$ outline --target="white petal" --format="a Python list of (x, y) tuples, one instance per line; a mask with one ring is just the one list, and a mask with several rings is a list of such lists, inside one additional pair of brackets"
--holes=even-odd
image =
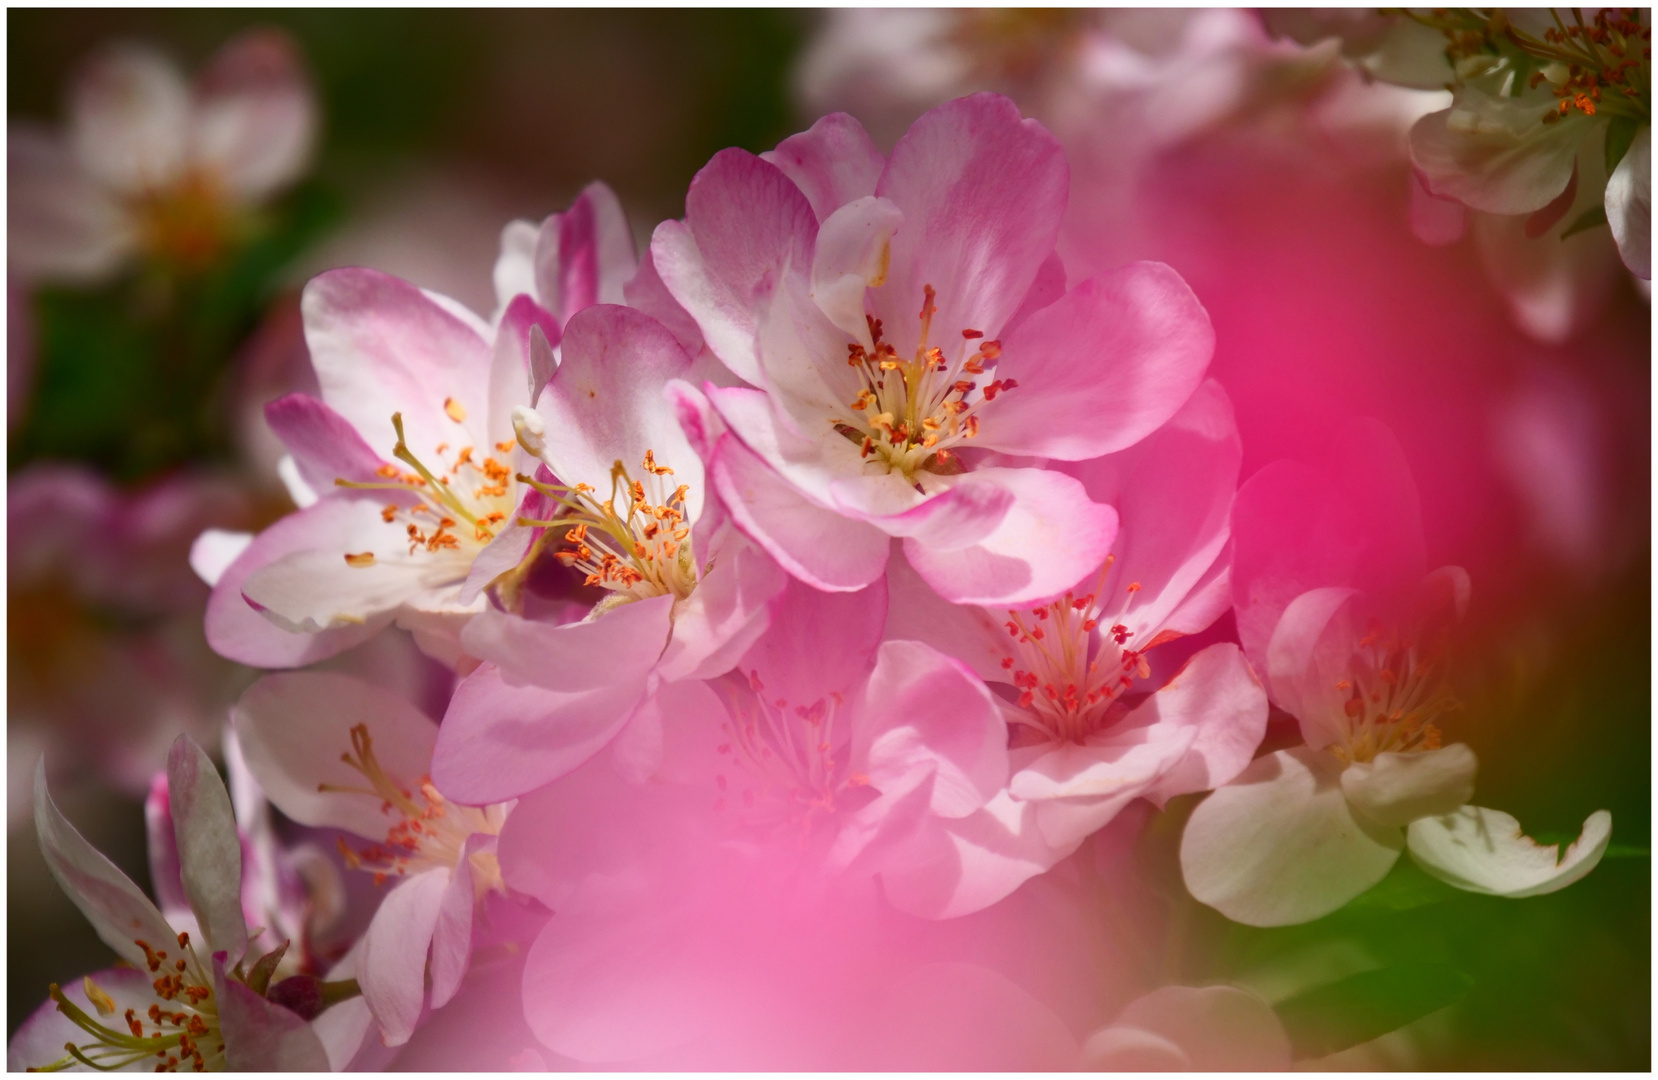
[(892, 236), (902, 224), (903, 214), (891, 201), (870, 195), (836, 209), (821, 225), (812, 265), (812, 298), (834, 325), (870, 350), (874, 349), (865, 313), (864, 289), (884, 285), (890, 254)]
[(1192, 813), (1181, 843), (1181, 863), (1186, 885), (1193, 896), (1238, 922), (1256, 926), (1280, 926), (1307, 922), (1333, 912), (1381, 880), (1397, 859), (1405, 839), (1399, 830), (1365, 825), (1355, 818), (1342, 791), (1334, 758), (1301, 746), (1260, 757), (1230, 784), (1214, 792)]
[(172, 181), (183, 164), (187, 145), (191, 104), (189, 91), (180, 72), (168, 59), (147, 48), (124, 44), (105, 50), (88, 65), (76, 82), (72, 95), (70, 134), (75, 154), (87, 172), (118, 191), (136, 191)]
[(1341, 787), (1353, 808), (1379, 824), (1403, 828), (1419, 818), (1452, 813), (1467, 803), (1472, 796), (1478, 760), (1466, 744), (1458, 744), (1419, 753), (1382, 753), (1370, 762), (1352, 764), (1341, 776)]
[(202, 581), (211, 587), (217, 584), (224, 571), (242, 554), (253, 541), (253, 533), (210, 528), (202, 532), (192, 544), (189, 555), (189, 563), (192, 569)]
[(101, 939), (123, 959), (141, 970), (146, 964), (145, 951), (135, 943), (142, 940), (156, 948), (165, 948), (174, 942), (174, 933), (151, 901), (111, 861), (94, 849), (62, 815), (48, 793), (43, 758), (34, 772), (35, 822), (43, 856), (52, 874), (72, 902), (82, 911)]
[(296, 507), (303, 509), (315, 504), (319, 497), (316, 491), (304, 478), (292, 454), (285, 454), (279, 459), (277, 467), (278, 476)]
[(1426, 871), (1466, 891), (1516, 898), (1542, 895), (1562, 889), (1588, 874), (1603, 857), (1611, 836), (1611, 815), (1602, 809), (1589, 816), (1578, 839), (1566, 848), (1562, 857), (1554, 845), (1540, 845), (1524, 835), (1517, 820), (1504, 812), (1467, 805), (1455, 813), (1414, 821), (1407, 832), (1412, 859)]
[(1651, 127), (1643, 126), (1609, 179), (1605, 194), (1605, 208), (1607, 218), (1625, 264), (1632, 273), (1644, 280), (1650, 280), (1650, 217)]

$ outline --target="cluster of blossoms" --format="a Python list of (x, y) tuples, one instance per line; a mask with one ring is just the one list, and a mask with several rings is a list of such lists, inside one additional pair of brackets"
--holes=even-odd
[[(269, 670), (233, 708), (234, 775), (251, 794), (236, 811), (202, 750), (181, 738), (152, 806), (159, 909), (71, 828), (37, 780), (36, 821), (53, 874), (127, 966), (60, 988), (11, 1043), (14, 1066), (339, 1068), (408, 1042), (508, 955), (521, 955), (522, 1065), (706, 1066), (811, 1061), (851, 1067), (993, 1062), (999, 1023), (1044, 1032), (1042, 1064), (1106, 1067), (1288, 1066), (1289, 1042), (1266, 1004), (1239, 989), (1168, 987), (1140, 999), (1081, 1043), (1000, 974), (938, 961), (937, 938), (894, 943), (889, 928), (993, 917), (1132, 806), (1203, 794), (1179, 851), (1190, 894), (1238, 922), (1272, 927), (1320, 918), (1381, 880), (1406, 847), (1421, 869), (1459, 888), (1511, 897), (1551, 892), (1590, 872), (1606, 849), (1611, 819), (1597, 812), (1563, 855), (1527, 839), (1508, 815), (1471, 805), (1476, 758), (1453, 734), (1449, 634), (1469, 601), (1466, 573), (1427, 569), (1414, 485), (1386, 429), (1356, 421), (1317, 469), (1280, 462), (1238, 486), (1242, 449), (1227, 392), (1207, 374), (1216, 338), (1201, 302), (1170, 267), (1141, 261), (1073, 284), (1054, 249), (1070, 181), (1059, 142), (1007, 99), (986, 92), (933, 107), (884, 156), (855, 119), (834, 113), (764, 154), (722, 151), (691, 182), (684, 219), (660, 223), (642, 255), (614, 194), (595, 183), (565, 212), (505, 229), (489, 317), (372, 269), (334, 269), (306, 286), (302, 315), (321, 396), (291, 394), (267, 406), (299, 509), (257, 535), (204, 534), (192, 562), (213, 581), (206, 636), (221, 655)], [(294, 822), (332, 834), (342, 863), (384, 894), (347, 949), (324, 949), (315, 854), (283, 847), (260, 822), (264, 798)], [(396, 626), (458, 678), (440, 722), (397, 693), (341, 673), (306, 670)], [(1273, 706), (1296, 718), (1303, 741), (1258, 757)], [(905, 992), (881, 1003), (858, 991), (873, 968)], [(967, 998), (989, 1030), (961, 1029)]]

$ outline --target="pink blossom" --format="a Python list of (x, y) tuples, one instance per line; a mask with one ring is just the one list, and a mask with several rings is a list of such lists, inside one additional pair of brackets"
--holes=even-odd
[(1198, 385), (1213, 345), (1206, 314), (1177, 275), (1153, 263), (1130, 266), (1066, 290), (1063, 269), (1051, 253), (1068, 186), (1068, 168), (1056, 140), (1003, 97), (979, 95), (942, 105), (920, 118), (886, 161), (850, 117), (832, 115), (762, 158), (727, 149), (699, 173), (687, 198), (687, 220), (660, 225), (651, 245), (656, 269), (675, 299), (695, 318), (711, 350), (750, 387), (704, 387), (726, 430), (709, 448), (708, 475), (739, 526), (794, 575), (820, 588), (856, 590), (879, 577), (896, 536), (916, 570), (945, 597), (957, 602), (1021, 603), (1050, 598), (1079, 580), (1108, 550), (1116, 518), (1064, 473), (1018, 466), (995, 453), (1081, 460), (1130, 446), (1165, 422)]
[(893, 613), (888, 635), (913, 635), (947, 649), (1002, 691), (1012, 753), (1007, 786), (976, 813), (953, 820), (933, 819), (884, 877), (890, 897), (904, 909), (935, 916), (958, 915), (992, 903), (1066, 856), (1136, 797), (1160, 804), (1172, 796), (1222, 785), (1247, 765), (1265, 730), (1266, 697), (1237, 646), (1225, 643), (1205, 647), (1147, 697), (1143, 696), (1159, 644), (1207, 629), (1228, 607), (1228, 520), (1241, 452), (1229, 402), (1216, 383), (1203, 385), (1171, 421), (1131, 449), (1070, 467), (1092, 497), (1117, 507), (1123, 518), (1113, 549), (1089, 583), (1035, 609), (994, 611), (942, 603), (901, 563), (892, 566)]
[(10, 1042), (7, 1061), (11, 1068), (92, 1062), (105, 1069), (152, 1062), (159, 1052), (161, 1066), (194, 1063), (195, 1068), (322, 1070), (329, 1062), (323, 1044), (306, 1020), (265, 997), (280, 951), (260, 957), (247, 956), (249, 937), (241, 900), (241, 846), (228, 794), (206, 754), (186, 736), (180, 736), (168, 758), (168, 786), (181, 886), (189, 911), (185, 930), (170, 922), (140, 890), (63, 818), (47, 792), (44, 762), (35, 776), (36, 829), (53, 876), (108, 946), (129, 966), (87, 977), (67, 993), (53, 985), (53, 1002), (37, 1011)]
[[(666, 327), (634, 309), (601, 303), (574, 316), (566, 328), (562, 360), (532, 410), (520, 409), (515, 422), (521, 443), (539, 455), (541, 466), (517, 514), (518, 542), (486, 575), (499, 576), (494, 603), (483, 609), (461, 636), (466, 651), (486, 662), (460, 685), (446, 716), (434, 766), (441, 787), (468, 802), (489, 802), (520, 796), (571, 770), (625, 731), (617, 753), (652, 744), (656, 722), (651, 702), (660, 684), (712, 676), (725, 672), (766, 627), (767, 603), (786, 580), (770, 559), (741, 535), (708, 496), (702, 462), (681, 427), (671, 386), (693, 363)], [(519, 584), (540, 562), (563, 568), (589, 599), (559, 601), (538, 612)], [(506, 533), (486, 558), (508, 544)]]
[(317, 128), (316, 104), (292, 42), (278, 31), (264, 30), (242, 35), (222, 48), (191, 87), (169, 59), (131, 43), (107, 47), (88, 60), (71, 89), (68, 130), (61, 135), (30, 126), (11, 125), (8, 143), (10, 264), (29, 278), (91, 282), (111, 275), (137, 253), (186, 271), (214, 262), (247, 226), (247, 212), (299, 178), (308, 164)]
[(380, 903), (353, 964), (365, 998), (389, 1046), (404, 1043), (413, 1031), (425, 1001), (424, 975), (429, 962), (432, 978), (430, 1008), (440, 1008), (454, 996), (471, 961), (476, 911), (491, 893), (504, 893), (496, 852), (497, 838), (511, 804), (473, 808), (452, 803), (429, 779), (437, 726), (404, 700), (378, 687), (338, 675), (294, 673), (266, 676), (243, 696), (233, 715), (251, 770), (279, 810), (302, 824), (346, 830), (371, 842), (361, 849), (340, 838), (340, 849), (350, 866), (374, 873), (377, 882), (399, 879)]
[(1610, 840), (1610, 814), (1596, 811), (1563, 857), (1529, 840), (1509, 815), (1470, 805), (1478, 761), (1465, 743), (1443, 745), (1440, 725), (1455, 707), (1443, 673), (1447, 641), (1469, 605), (1470, 579), (1459, 566), (1427, 573), (1416, 490), (1396, 440), (1377, 422), (1351, 423), (1329, 450), (1323, 471), (1288, 461), (1265, 468), (1240, 489), (1234, 515), (1233, 596), (1242, 646), (1264, 673), (1272, 700), (1298, 720), (1305, 745), (1264, 755), (1198, 807), (1187, 824), (1180, 853), (1185, 880), (1192, 894), (1240, 923), (1283, 926), (1327, 915), (1382, 879), (1407, 844), (1420, 867), (1460, 888), (1509, 896), (1537, 895), (1563, 888), (1594, 869)]

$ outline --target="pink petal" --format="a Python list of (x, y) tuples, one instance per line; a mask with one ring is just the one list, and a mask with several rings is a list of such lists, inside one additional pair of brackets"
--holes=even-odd
[(173, 931), (147, 897), (111, 861), (94, 849), (62, 815), (48, 793), (43, 759), (36, 766), (34, 781), (34, 818), (41, 851), (49, 870), (72, 902), (82, 911), (100, 938), (124, 960), (143, 971), (147, 955), (136, 942), (143, 941), (158, 949), (175, 942)]
[(971, 473), (974, 482), (994, 482), (1012, 492), (1016, 501), (993, 533), (971, 546), (957, 549), (932, 548), (914, 539), (906, 540), (904, 550), (912, 566), (942, 597), (953, 602), (1015, 607), (1046, 600), (1063, 592), (1100, 565), (1111, 546), (1118, 526), (1115, 510), (1090, 502), (1080, 483), (1070, 476), (1041, 469), (982, 468)]
[(841, 591), (861, 590), (882, 575), (891, 541), (878, 529), (816, 506), (732, 435), (721, 436), (708, 465), (713, 486), (738, 526), (791, 574), (818, 589)]
[(546, 422), (544, 460), (564, 484), (583, 482), (607, 492), (612, 467), (618, 460), (637, 479), (646, 453), (652, 451), (658, 464), (674, 470), (672, 485), (687, 484), (686, 518), (693, 523), (699, 515), (705, 487), (701, 463), (681, 429), (672, 403), (664, 393), (666, 383), (687, 373), (691, 361), (668, 330), (648, 316), (623, 306), (601, 305), (581, 311), (566, 325), (561, 362), (537, 405)]
[(333, 673), (304, 672), (267, 675), (248, 689), (233, 708), (231, 718), (248, 767), (271, 803), (293, 820), (309, 826), (344, 829), (373, 840), (383, 840), (390, 822), (377, 798), (355, 792), (366, 784), (363, 776), (340, 758), (353, 750), (351, 729), (360, 724), (367, 729), (377, 761), (395, 781), (411, 787), (429, 772), (438, 726), (400, 695), (356, 678)]
[(599, 303), (620, 304), (624, 302), (623, 284), (635, 275), (637, 262), (631, 229), (614, 191), (598, 180), (585, 188), (568, 210), (547, 220), (550, 227), (556, 219), (556, 229), (544, 227), (535, 253), (538, 298), (558, 315), (561, 326), (579, 311)]
[(860, 123), (846, 113), (835, 113), (819, 118), (807, 131), (786, 138), (775, 150), (760, 154), (761, 158), (779, 168), (805, 195), (818, 221), (823, 222), (837, 209), (859, 198), (873, 194), (886, 162)]
[[(85, 1032), (58, 1009), (49, 997), (14, 1031), (7, 1043), (7, 1071), (16, 1072), (41, 1068), (66, 1058), (65, 1042), (83, 1043), (87, 1036)], [(152, 984), (152, 976), (142, 966), (112, 968), (92, 973), (90, 979), (115, 1002), (118, 1016), (130, 1008), (140, 1016), (157, 1000)], [(83, 979), (78, 978), (64, 983), (61, 988), (65, 996), (89, 1015), (96, 1016), (99, 1012), (87, 996)]]
[(953, 604), (939, 596), (910, 566), (906, 557), (900, 553), (889, 561), (886, 578), (891, 599), (886, 631), (888, 639), (922, 641), (966, 664), (981, 678), (988, 681), (1011, 682), (1010, 673), (1000, 666), (1006, 652), (1002, 643), (1007, 640), (1007, 631), (991, 612), (978, 606)]
[(896, 514), (874, 516), (884, 508), (868, 500), (860, 507), (853, 496), (897, 488), (910, 497), (915, 493), (895, 474), (887, 474), (879, 485), (866, 485), (857, 480), (836, 482), (831, 491), (837, 503), (890, 534), (934, 550), (954, 551), (984, 542), (994, 534), (1013, 510), (1017, 497), (1011, 489), (995, 480), (970, 473), (949, 487)]
[(1238, 646), (1222, 642), (1197, 653), (1167, 684), (1134, 709), (1123, 721), (1124, 726), (1151, 724), (1194, 728), (1195, 738), (1185, 755), (1143, 795), (1160, 806), (1175, 795), (1210, 790), (1227, 783), (1248, 766), (1265, 733), (1269, 708), (1266, 694)]
[(1258, 670), (1266, 671), (1266, 646), (1287, 604), (1306, 591), (1325, 586), (1351, 586), (1366, 592), (1398, 597), (1415, 588), (1427, 566), (1417, 489), (1398, 441), (1386, 427), (1375, 420), (1361, 419), (1348, 422), (1322, 459), (1322, 470), (1291, 462), (1273, 463), (1250, 478), (1239, 490), (1233, 509), (1233, 590), (1240, 642)]
[(1303, 593), (1287, 607), (1265, 651), (1265, 673), (1273, 701), (1298, 719), (1304, 740), (1315, 750), (1341, 741), (1346, 735), (1346, 696), (1339, 686), (1351, 677), (1352, 660), (1365, 631), (1359, 609), (1362, 596), (1352, 589), (1328, 587)]
[(574, 770), (613, 739), (635, 712), (644, 691), (643, 679), (580, 692), (560, 692), (508, 679), (496, 665), (485, 663), (460, 683), (445, 715), (432, 763), (432, 777), (440, 790), (461, 803), (483, 805), (520, 797)]
[[(1242, 453), (1231, 404), (1218, 382), (1209, 381), (1200, 386), (1172, 420), (1131, 448), (1066, 469), (1083, 483), (1091, 500), (1115, 507), (1120, 519), (1110, 574), (1113, 590), (1136, 581), (1140, 586), (1119, 618), (1142, 643), (1152, 640), (1198, 584), (1210, 578), (1229, 536), (1230, 515)], [(1213, 618), (1222, 614), (1231, 599), (1223, 594), (1207, 607)], [(1207, 622), (1181, 627), (1189, 632), (1205, 629)]]
[(386, 1045), (396, 1046), (407, 1042), (420, 1016), (425, 995), (425, 975), (428, 951), (451, 875), (447, 869), (430, 870), (402, 880), (384, 897), (366, 931), (358, 978), (364, 997), (380, 1026)]
[(946, 919), (977, 912), (1003, 899), (1029, 879), (1044, 872), (1067, 853), (1050, 848), (1038, 825), (1035, 805), (1014, 799), (1004, 791), (975, 813), (959, 819), (936, 818), (899, 855), (889, 858), (881, 873), (886, 896), (900, 910), (923, 918)]
[(985, 409), (983, 445), (1010, 453), (1078, 460), (1127, 448), (1153, 432), (1175, 414), (1201, 382), (1213, 352), (1214, 333), (1206, 312), (1179, 274), (1161, 263), (1136, 263), (1077, 286), (1057, 302), (1033, 314), (1005, 339), (997, 375), (1017, 376), (1018, 386)]
[[(490, 372), (487, 429), (491, 455), (516, 454), (516, 450), (500, 451), (497, 444), (516, 441), (512, 416), (515, 407), (533, 405), (556, 368), (551, 347), (561, 341), (560, 324), (556, 318), (530, 297), (519, 294), (508, 303), (496, 331)], [(538, 345), (534, 335), (538, 331), (541, 339)]]
[(226, 953), (232, 963), (240, 962), (249, 942), (241, 898), (242, 872), (242, 849), (229, 795), (211, 760), (188, 735), (180, 735), (172, 746), (168, 760), (168, 788), (183, 885), (196, 920), (214, 953)]
[(221, 48), (200, 79), (194, 138), (196, 155), (214, 167), (219, 178), (237, 198), (251, 201), (264, 198), (297, 179), (309, 165), (318, 127), (317, 105), (293, 41), (285, 33), (271, 28), (243, 33)]
[(790, 580), (773, 560), (727, 522), (722, 525), (705, 553), (699, 545), (699, 561), (714, 568), (701, 578), (694, 593), (675, 607), (671, 639), (656, 669), (666, 682), (684, 678), (708, 679), (727, 672), (769, 626), (771, 602)]
[(237, 979), (226, 977), (223, 953), (215, 953), (213, 961), (215, 990), (227, 1070), (241, 1072), (327, 1072), (330, 1066), (327, 1052), (309, 1023), (285, 1007), (269, 1002)]
[(463, 634), (463, 642), (470, 655), (501, 666), (510, 677), (564, 693), (594, 690), (642, 679), (662, 655), (671, 629), (670, 618), (674, 597), (666, 595), (624, 603), (579, 622), (555, 624), (520, 617), (489, 608), (471, 620)]
[[(487, 390), (493, 350), (482, 326), (469, 322), (410, 283), (373, 270), (350, 268), (328, 271), (307, 283), (302, 300), (306, 340), (325, 400), (375, 446), (389, 454), (396, 437), (390, 420), (394, 411), (402, 414), (408, 447), (431, 465), (437, 444), (469, 444), (486, 451)], [(451, 418), (445, 409), (452, 399), (471, 420), (472, 428)]]
[(430, 965), (432, 1009), (441, 1008), (454, 997), (468, 968), (472, 950), (473, 916), (477, 905), (472, 862), (474, 854), (494, 856), (497, 845), (496, 836), (474, 833), (466, 839), (442, 898), (432, 937)]
[(122, 192), (135, 192), (172, 181), (184, 165), (188, 147), (191, 104), (189, 92), (177, 67), (154, 50), (130, 44), (104, 47), (80, 69), (71, 90), (70, 135), (73, 150), (82, 167), (104, 185)]
[[(323, 495), (350, 493), (334, 484), (337, 478), (364, 483), (384, 482), (377, 472), (386, 461), (364, 441), (361, 434), (344, 417), (324, 403), (306, 394), (293, 393), (271, 402), (264, 409), (265, 419), (271, 430), (289, 449), (303, 479), (315, 491)], [(383, 502), (405, 502), (414, 497), (386, 491), (375, 491), (362, 495)]]
[(786, 699), (794, 705), (808, 706), (837, 694), (846, 695), (869, 675), (880, 645), (887, 607), (885, 583), (879, 581), (859, 592), (824, 592), (794, 580), (773, 602), (769, 630), (739, 663), (738, 669), (758, 675), (767, 699)]
[(1051, 254), (1068, 193), (1069, 171), (1059, 142), (1035, 121), (1021, 119), (1018, 107), (1005, 97), (983, 93), (945, 103), (922, 115), (895, 147), (875, 191), (903, 211), (905, 225), (894, 238), (887, 285), (871, 294), (871, 306), (888, 327), (888, 337), (902, 356), (914, 351), (924, 284), (936, 288), (935, 342), (958, 342), (961, 329), (975, 329), (996, 337), (1020, 305), (1044, 261)]
[(65, 144), (55, 135), (14, 121), (8, 129), (8, 263), (14, 273), (30, 278), (86, 282), (110, 275), (133, 249), (137, 238), (119, 203), (82, 171)]
[(777, 284), (787, 267), (804, 274), (809, 267), (817, 227), (811, 204), (780, 169), (735, 147), (718, 153), (694, 178), (687, 194), (685, 223), (663, 222), (652, 239), (655, 269), (674, 297), (696, 320), (710, 348), (733, 372), (752, 383), (759, 383), (759, 367), (754, 350), (756, 290), (766, 283)]
[(1002, 788), (1008, 776), (1007, 729), (994, 698), (982, 682), (967, 667), (926, 645), (908, 641), (888, 641), (881, 645), (877, 662), (869, 678), (860, 722), (855, 722), (854, 760), (865, 760), (870, 782), (883, 793), (906, 789), (928, 775), (932, 776), (931, 809), (944, 817), (960, 818), (978, 809)]
[(189, 900), (184, 890), (179, 852), (171, 811), (167, 777), (164, 772), (155, 774), (145, 804), (146, 837), (151, 890), (165, 919), (171, 924), (180, 917), (190, 915)]
[(651, 250), (647, 249), (633, 277), (626, 282), (623, 289), (624, 300), (627, 305), (650, 315), (670, 330), (688, 355), (696, 356), (703, 348), (702, 333), (695, 319), (679, 304), (658, 274)]

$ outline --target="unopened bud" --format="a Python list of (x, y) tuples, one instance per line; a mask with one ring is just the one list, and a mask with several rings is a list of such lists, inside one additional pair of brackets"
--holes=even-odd
[(545, 448), (545, 422), (538, 412), (525, 406), (519, 406), (514, 409), (512, 421), (518, 443), (533, 456), (540, 457)]

